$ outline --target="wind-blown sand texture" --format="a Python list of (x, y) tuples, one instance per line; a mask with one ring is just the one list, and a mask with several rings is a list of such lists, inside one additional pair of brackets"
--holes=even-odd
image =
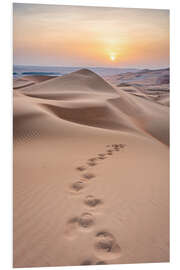
[[(16, 79), (14, 86), (14, 267), (64, 266), (70, 265), (107, 264), (157, 262), (167, 262), (169, 258), (169, 109), (169, 91), (168, 70), (141, 71), (145, 73), (122, 74), (104, 79), (87, 69), (83, 69), (60, 77), (33, 77)], [(139, 76), (139, 81), (134, 81), (135, 75)]]

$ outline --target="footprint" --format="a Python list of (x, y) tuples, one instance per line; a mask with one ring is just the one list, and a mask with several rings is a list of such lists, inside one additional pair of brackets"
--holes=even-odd
[(90, 173), (86, 173), (82, 175), (82, 177), (89, 180), (90, 179), (94, 178), (96, 176), (94, 174)]
[(127, 145), (125, 144), (119, 144), (120, 149), (121, 148), (123, 148)]
[(97, 158), (91, 158), (87, 160), (90, 161), (92, 162), (97, 160)]
[(119, 145), (115, 145), (113, 148), (114, 151), (119, 151), (120, 148)]
[(98, 265), (103, 265), (108, 264), (104, 261), (99, 261), (95, 264)]
[(119, 145), (118, 144), (114, 144), (113, 147), (114, 148), (119, 148)]
[(103, 153), (102, 154), (98, 154), (98, 156), (103, 157), (106, 155)]
[(100, 161), (101, 160), (103, 160), (107, 157), (103, 156), (99, 156)]
[[(88, 259), (86, 260), (85, 260), (79, 265), (93, 265), (94, 263), (93, 264), (92, 260)], [(104, 265), (107, 263), (104, 261), (99, 261), (95, 264), (97, 265)]]
[(99, 199), (98, 199), (91, 195), (89, 195), (85, 198), (84, 202), (87, 206), (91, 207), (95, 207), (100, 204), (102, 204), (102, 201)]
[(92, 265), (93, 264), (91, 260), (87, 259), (88, 260), (84, 260), (80, 265)]
[(87, 213), (83, 213), (78, 220), (78, 223), (81, 228), (90, 228), (94, 223), (94, 219), (92, 215), (93, 214)]
[(115, 148), (123, 148), (127, 145), (125, 144), (112, 144), (112, 147)]
[(111, 233), (104, 231), (96, 233), (95, 242), (94, 248), (95, 247), (96, 256), (101, 259), (111, 259), (119, 257), (121, 254), (119, 245), (117, 244), (115, 239), (113, 235)]
[(81, 191), (79, 190), (82, 190), (84, 188), (85, 184), (83, 181), (77, 181), (73, 183), (73, 185), (72, 183), (70, 187), (71, 191), (77, 193)]
[(74, 217), (69, 220), (66, 225), (65, 232), (65, 236), (70, 239), (72, 239), (76, 237), (77, 235), (77, 230), (80, 229), (91, 229), (91, 228), (94, 223), (94, 219), (92, 215), (93, 214), (88, 213), (84, 213), (79, 217)]
[(87, 164), (92, 167), (92, 166), (96, 166), (98, 164), (92, 161), (90, 162), (87, 163)]
[(106, 157), (105, 158), (106, 154), (102, 153), (104, 154), (98, 154), (98, 159), (105, 159)]
[(107, 155), (112, 155), (113, 151), (114, 150), (108, 150), (107, 153)]
[(113, 150), (119, 149), (120, 147), (120, 146), (116, 144), (113, 146)]
[(76, 168), (77, 170), (82, 171), (86, 170), (86, 167), (84, 166), (80, 166)]

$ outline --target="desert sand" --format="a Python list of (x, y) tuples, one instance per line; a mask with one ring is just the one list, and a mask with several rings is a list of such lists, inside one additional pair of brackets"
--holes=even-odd
[(168, 69), (151, 71), (146, 70), (136, 73), (119, 74), (103, 78), (86, 69), (81, 70), (59, 77), (27, 76), (14, 80), (14, 228), (14, 267), (62, 266), (96, 264), (114, 264), (156, 262), (169, 262), (169, 256), (169, 90)]

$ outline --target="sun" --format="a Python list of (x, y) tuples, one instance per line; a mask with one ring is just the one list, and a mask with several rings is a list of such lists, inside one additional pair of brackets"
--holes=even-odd
[(115, 61), (116, 58), (115, 55), (110, 55), (110, 59), (111, 61)]

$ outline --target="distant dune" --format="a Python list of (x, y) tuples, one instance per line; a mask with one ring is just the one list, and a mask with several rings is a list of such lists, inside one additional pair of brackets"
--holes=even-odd
[(57, 77), (55, 76), (39, 76), (35, 75), (37, 76), (24, 76), (20, 78), (17, 78), (13, 80), (13, 88), (16, 89), (22, 88), (28, 86), (32, 85), (36, 83), (48, 80)]
[(42, 76), (25, 76), (14, 80), (14, 213), (14, 267), (57, 266), (95, 264), (159, 262), (169, 261), (169, 109), (169, 70), (144, 71), (135, 73), (130, 72), (119, 75), (108, 76), (104, 78), (87, 69), (82, 69), (60, 77)]

